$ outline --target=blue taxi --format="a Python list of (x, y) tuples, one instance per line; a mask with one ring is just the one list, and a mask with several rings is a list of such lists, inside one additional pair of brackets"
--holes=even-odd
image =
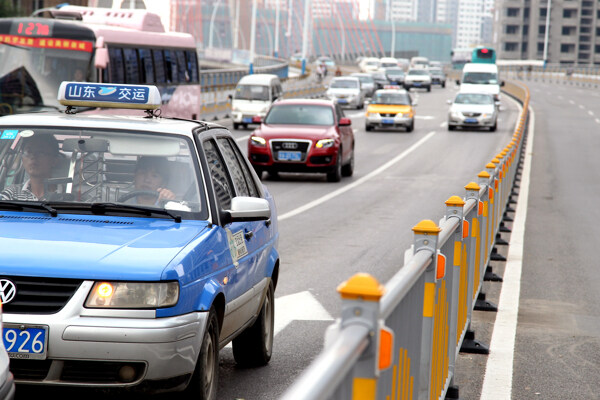
[[(66, 112), (13, 115), (0, 118), (0, 290), (4, 315), (3, 341), (10, 358), (10, 369), (17, 384), (129, 389), (152, 392), (184, 390), (193, 398), (216, 399), (219, 349), (232, 341), (234, 358), (240, 366), (259, 366), (270, 362), (274, 330), (274, 294), (279, 273), (278, 230), (275, 203), (226, 128), (212, 123), (159, 117), (160, 97), (157, 87), (63, 82), (58, 97)], [(114, 107), (140, 110), (138, 116), (122, 116), (94, 113), (96, 107)], [(74, 112), (84, 106), (92, 113)]]

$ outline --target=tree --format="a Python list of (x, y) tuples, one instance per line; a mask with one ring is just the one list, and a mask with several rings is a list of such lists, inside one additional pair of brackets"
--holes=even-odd
[(13, 6), (11, 1), (4, 0), (0, 0), (0, 17), (12, 17), (18, 15), (17, 11)]

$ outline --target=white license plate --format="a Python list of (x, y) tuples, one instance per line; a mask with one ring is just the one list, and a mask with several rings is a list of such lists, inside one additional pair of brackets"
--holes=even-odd
[(278, 160), (281, 161), (301, 161), (301, 152), (295, 151), (279, 151), (278, 154)]
[(394, 119), (390, 118), (383, 118), (381, 122), (384, 124), (392, 124), (394, 123)]
[(3, 331), (3, 342), (10, 358), (21, 359), (46, 359), (47, 355), (47, 336), (48, 330), (47, 326), (35, 325), (17, 325), (5, 324)]

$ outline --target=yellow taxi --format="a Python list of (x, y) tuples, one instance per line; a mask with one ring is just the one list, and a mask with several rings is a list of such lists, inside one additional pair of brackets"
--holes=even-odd
[(366, 131), (370, 131), (376, 128), (381, 128), (394, 129), (400, 127), (404, 127), (408, 133), (414, 131), (414, 121), (416, 101), (413, 100), (408, 92), (398, 86), (387, 86), (383, 89), (377, 90), (374, 94), (366, 112), (365, 125)]

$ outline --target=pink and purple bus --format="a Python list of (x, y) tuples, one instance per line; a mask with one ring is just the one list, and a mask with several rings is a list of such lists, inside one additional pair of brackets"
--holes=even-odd
[(19, 18), (0, 18), (0, 115), (48, 109), (58, 109), (57, 94), (61, 81), (79, 81), (157, 85), (162, 97), (162, 115), (191, 119), (197, 119), (200, 111), (201, 93), (196, 45), (193, 36), (185, 33), (165, 32), (159, 16), (144, 10), (119, 10), (73, 6), (64, 6), (60, 8), (41, 10), (31, 17)]

